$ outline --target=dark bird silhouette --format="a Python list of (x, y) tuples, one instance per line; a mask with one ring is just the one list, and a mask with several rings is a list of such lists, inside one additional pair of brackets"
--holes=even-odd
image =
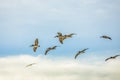
[(32, 63), (25, 66), (28, 67), (29, 67), (34, 65), (38, 63)]
[(77, 56), (83, 53), (85, 53), (85, 51), (89, 48), (85, 48), (87, 49), (84, 49), (80, 51), (78, 51), (78, 52), (75, 56), (75, 60), (77, 57)]
[(37, 48), (41, 46), (37, 44), (39, 44), (38, 39), (37, 37), (34, 43), (34, 44), (31, 45), (32, 48), (33, 46), (33, 51), (36, 52)]
[(46, 52), (45, 50), (45, 55), (47, 55), (47, 54), (50, 50), (54, 50), (57, 49), (55, 48), (59, 46), (54, 46), (52, 47), (47, 48)]
[(104, 35), (99, 37), (102, 38), (112, 40), (111, 37)]
[(117, 55), (110, 57), (104, 60), (107, 61), (111, 59), (114, 59), (119, 56), (120, 56), (120, 55)]

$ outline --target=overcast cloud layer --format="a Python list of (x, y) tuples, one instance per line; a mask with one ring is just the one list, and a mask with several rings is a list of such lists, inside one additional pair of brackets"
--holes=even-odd
[[(34, 57), (26, 55), (21, 55), (23, 56), (14, 56), (2, 58), (0, 58), (0, 80), (120, 80), (120, 60), (118, 57), (116, 60), (105, 62), (104, 61), (102, 62), (98, 61), (94, 63), (95, 62), (89, 62), (84, 63), (79, 61), (70, 59), (54, 60), (48, 59), (44, 57), (44, 59), (42, 56), (36, 57)], [(38, 64), (26, 68), (25, 66), (36, 61)]]

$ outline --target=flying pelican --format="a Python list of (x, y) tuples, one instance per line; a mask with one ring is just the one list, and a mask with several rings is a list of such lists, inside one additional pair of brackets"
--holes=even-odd
[(32, 63), (25, 66), (28, 67), (29, 67), (34, 65), (38, 63)]
[(68, 35), (62, 35), (62, 33), (60, 32), (56, 33), (59, 35), (55, 36), (55, 38), (58, 37), (59, 39), (59, 41), (62, 45), (63, 43), (63, 41), (68, 38), (70, 38), (74, 35), (77, 35), (73, 33), (72, 33)]
[(54, 46), (52, 47), (47, 48), (46, 52), (45, 50), (45, 55), (47, 55), (47, 54), (50, 50), (54, 50), (57, 49), (55, 48), (59, 46)]
[(112, 40), (111, 37), (104, 35), (99, 37), (102, 38)]
[(120, 55), (117, 55), (110, 57), (104, 60), (107, 61), (111, 59), (114, 59), (119, 56), (120, 56)]
[(31, 45), (32, 48), (33, 46), (33, 51), (36, 52), (37, 48), (41, 46), (37, 44), (39, 44), (38, 39), (37, 37), (34, 43), (34, 44)]
[(77, 57), (77, 56), (83, 53), (85, 53), (85, 51), (89, 48), (85, 48), (87, 49), (84, 49), (80, 51), (78, 51), (78, 52), (75, 56), (75, 60)]

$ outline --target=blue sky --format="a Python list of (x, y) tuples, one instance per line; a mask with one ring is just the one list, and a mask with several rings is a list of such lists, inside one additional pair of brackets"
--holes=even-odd
[[(95, 55), (106, 56), (118, 54), (120, 50), (120, 30), (120, 1), (118, 0), (65, 0), (0, 0), (0, 56), (4, 56), (19, 55), (26, 54), (35, 56), (40, 55), (38, 54), (44, 55), (46, 48), (56, 45), (60, 45), (62, 47), (57, 48), (55, 51), (51, 51), (48, 56), (55, 56), (60, 57), (60, 56), (73, 58), (73, 57), (76, 53), (78, 51), (85, 48), (89, 48), (90, 49), (86, 52), (88, 53), (82, 56), (86, 57), (90, 55)], [(63, 34), (76, 33), (77, 35), (70, 39), (65, 40), (63, 45), (60, 44), (58, 40), (53, 37), (58, 33), (56, 32), (62, 32)], [(29, 46), (34, 43), (34, 39), (38, 38), (41, 47), (37, 50), (36, 54), (34, 54), (33, 50)], [(112, 37), (113, 41), (98, 38), (102, 35), (107, 35), (111, 37)]]
[[(81, 80), (79, 79), (86, 80), (120, 80), (120, 75), (119, 77), (120, 72), (119, 67), (120, 69), (120, 56), (114, 60), (110, 60), (106, 62), (104, 60), (109, 57), (120, 53), (120, 0), (0, 0), (0, 68), (0, 80)], [(64, 34), (75, 33), (78, 35), (74, 35), (73, 38), (67, 39), (65, 40), (63, 45), (59, 43), (58, 39), (53, 37), (57, 35), (57, 32), (61, 32)], [(32, 45), (37, 37), (39, 40), (40, 48), (38, 48), (36, 53), (34, 53), (32, 47), (30, 47), (31, 43)], [(50, 52), (45, 57), (44, 53), (47, 48), (55, 45), (61, 46), (55, 50)], [(80, 50), (85, 48), (89, 48), (86, 53), (81, 55), (77, 57), (77, 60), (74, 59), (75, 54)], [(105, 35), (111, 36), (112, 40), (106, 40), (99, 37)], [(34, 65), (27, 68), (25, 66), (32, 63), (38, 63)]]

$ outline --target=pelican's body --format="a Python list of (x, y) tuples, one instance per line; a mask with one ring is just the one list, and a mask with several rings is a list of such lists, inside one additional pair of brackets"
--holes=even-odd
[(61, 32), (57, 32), (58, 35), (54, 37), (57, 38), (55, 37), (59, 38), (59, 41), (62, 45), (63, 43), (64, 38), (65, 40), (65, 36), (63, 36)]
[(120, 55), (117, 55), (110, 57), (104, 60), (107, 61), (111, 59), (114, 59), (119, 56), (120, 56)]
[(104, 35), (99, 37), (102, 38), (112, 40), (111, 37)]
[(45, 55), (47, 55), (47, 54), (50, 50), (54, 50), (57, 49), (55, 48), (59, 46), (54, 46), (52, 47), (47, 48), (46, 52), (45, 50)]
[(63, 43), (63, 41), (67, 38), (64, 36), (59, 36), (59, 41), (62, 45)]
[(89, 48), (85, 48), (87, 49), (84, 49), (80, 51), (78, 51), (78, 52), (75, 56), (75, 60), (77, 57), (77, 56), (83, 53), (85, 53), (85, 51)]
[(33, 46), (33, 51), (36, 52), (37, 48), (41, 46), (37, 44), (39, 44), (38, 39), (36, 39), (34, 43), (34, 44), (31, 45), (32, 48)]

